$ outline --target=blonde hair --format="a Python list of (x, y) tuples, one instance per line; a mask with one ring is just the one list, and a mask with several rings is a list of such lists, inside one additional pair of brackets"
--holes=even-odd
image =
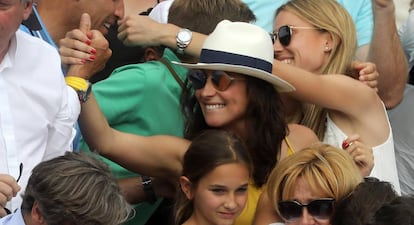
[(329, 145), (321, 143), (318, 143), (308, 148), (302, 150), (280, 161), (270, 175), (266, 191), (274, 209), (280, 214), (278, 208), (278, 202), (291, 199), (294, 193), (296, 184), (299, 178), (305, 179), (308, 183), (312, 192), (325, 197), (329, 197), (334, 198), (337, 202), (349, 195), (362, 180), (362, 176), (353, 160), (347, 152)]
[[(276, 16), (282, 11), (287, 11), (310, 23), (315, 27), (327, 32), (331, 35), (333, 42), (332, 48), (328, 59), (325, 65), (318, 72), (321, 74), (347, 74), (356, 51), (357, 45), (356, 29), (352, 18), (346, 10), (335, 0), (314, 0), (310, 1), (306, 0), (290, 0), (276, 11)], [(326, 110), (320, 107), (311, 104), (307, 104), (302, 107), (302, 115), (292, 117), (300, 118), (295, 121), (288, 121), (302, 124), (313, 129), (320, 139), (323, 140), (325, 130)]]

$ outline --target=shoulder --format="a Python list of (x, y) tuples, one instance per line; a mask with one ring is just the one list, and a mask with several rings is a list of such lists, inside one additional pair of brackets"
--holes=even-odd
[(304, 148), (309, 146), (314, 143), (319, 141), (316, 135), (313, 130), (305, 126), (297, 124), (288, 124), (289, 133), (287, 137), (294, 150), (297, 151)]
[(19, 44), (20, 45), (25, 48), (38, 50), (41, 52), (48, 52), (55, 55), (59, 56), (57, 50), (52, 46), (48, 43), (41, 39), (30, 35), (21, 30), (17, 30), (16, 33), (17, 40)]

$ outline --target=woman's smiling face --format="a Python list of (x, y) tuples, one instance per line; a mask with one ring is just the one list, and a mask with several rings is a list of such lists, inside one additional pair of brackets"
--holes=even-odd
[(231, 83), (226, 90), (222, 91), (217, 90), (213, 84), (211, 78), (212, 70), (204, 70), (207, 75), (207, 80), (205, 86), (195, 91), (195, 95), (199, 103), (206, 122), (210, 127), (229, 129), (237, 133), (237, 130), (244, 126), (245, 120), (245, 116), (248, 103), (247, 88), (243, 75), (232, 73), (228, 73), (231, 77), (236, 78)]
[(278, 31), (280, 27), (288, 25), (292, 27), (291, 38), (289, 45), (283, 46), (278, 39), (275, 40), (274, 45), (274, 55), (276, 59), (284, 63), (293, 65), (311, 72), (319, 72), (324, 64), (327, 62), (330, 50), (329, 48), (330, 42), (330, 34), (322, 31), (311, 25), (311, 24), (292, 13), (287, 10), (283, 10), (275, 17), (274, 32)]

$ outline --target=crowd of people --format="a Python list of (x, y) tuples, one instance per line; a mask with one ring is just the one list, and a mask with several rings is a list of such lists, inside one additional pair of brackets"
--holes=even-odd
[(218, 225), (319, 224), (330, 225), (353, 224), (375, 225), (396, 224), (409, 225), (414, 218), (414, 125), (409, 117), (413, 112), (414, 96), (413, 79), (414, 63), (413, 0), (410, 4), (408, 21), (398, 31), (395, 21), (395, 5), (393, 0), (215, 0), (167, 0), (163, 1), (111, 0), (80, 1), (66, 0), (0, 0), (0, 221), (2, 225), (33, 225), (37, 224), (144, 225), (162, 224), (181, 225)]

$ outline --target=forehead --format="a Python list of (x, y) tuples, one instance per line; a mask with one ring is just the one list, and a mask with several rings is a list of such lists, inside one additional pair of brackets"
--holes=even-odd
[(229, 163), (227, 164), (219, 165), (207, 174), (200, 180), (199, 185), (204, 186), (204, 185), (208, 186), (215, 185), (227, 187), (231, 188), (246, 184), (249, 179), (249, 172), (247, 166), (241, 163)]
[(287, 10), (282, 10), (276, 17), (275, 19), (274, 28), (277, 29), (282, 26), (284, 25), (303, 26), (310, 25), (308, 22), (302, 19), (295, 14)]
[(297, 200), (302, 203), (307, 203), (313, 200), (324, 197), (333, 197), (331, 196), (325, 196), (325, 194), (323, 194), (322, 188), (318, 188), (312, 187), (308, 181), (304, 178), (303, 177), (299, 177), (296, 181), (293, 188), (292, 189), (288, 195), (289, 195), (288, 199), (282, 199), (285, 200)]

